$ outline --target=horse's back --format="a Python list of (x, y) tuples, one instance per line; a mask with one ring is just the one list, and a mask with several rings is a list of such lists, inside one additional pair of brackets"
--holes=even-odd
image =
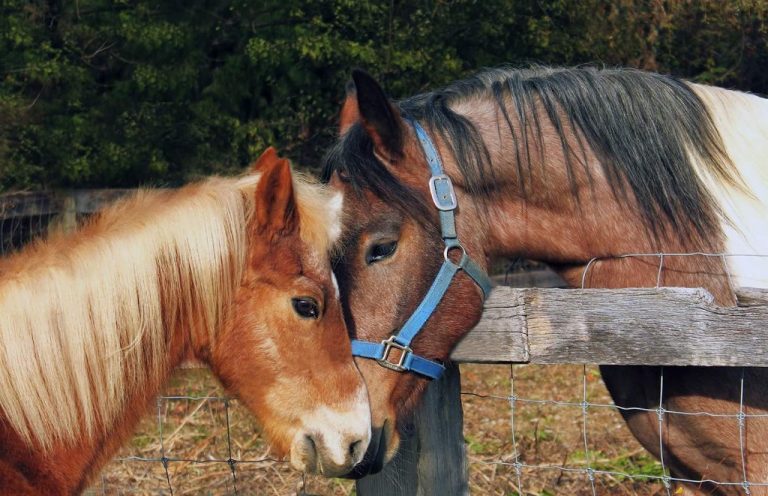
[(730, 269), (736, 286), (768, 288), (768, 100), (755, 95), (708, 86), (693, 84), (693, 88), (705, 103), (723, 140), (724, 147), (736, 170), (738, 184), (725, 184), (710, 177), (703, 177), (727, 217), (722, 226), (725, 237)]

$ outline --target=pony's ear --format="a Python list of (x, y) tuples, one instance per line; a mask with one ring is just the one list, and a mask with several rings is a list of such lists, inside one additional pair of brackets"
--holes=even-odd
[(403, 122), (398, 113), (392, 105), (381, 87), (369, 74), (360, 70), (354, 70), (352, 76), (355, 86), (358, 113), (364, 127), (373, 140), (377, 151), (389, 159), (395, 160), (403, 157)]
[(360, 120), (360, 114), (358, 104), (357, 95), (354, 81), (347, 82), (345, 100), (340, 113), (339, 132), (340, 136), (344, 135), (352, 125)]
[(254, 173), (260, 171), (268, 164), (272, 164), (280, 159), (274, 147), (270, 146), (264, 151), (258, 159), (251, 164), (248, 170), (249, 173)]
[(255, 191), (255, 211), (254, 216), (256, 229), (259, 233), (274, 234), (292, 232), (298, 225), (298, 215), (294, 193), (291, 170), (287, 159), (279, 159), (275, 154), (275, 160), (265, 161), (260, 167), (261, 175)]

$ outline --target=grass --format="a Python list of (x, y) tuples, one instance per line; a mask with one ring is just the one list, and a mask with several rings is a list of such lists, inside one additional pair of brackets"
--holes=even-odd
[[(472, 494), (510, 496), (592, 495), (591, 485), (584, 472), (570, 472), (551, 467), (584, 469), (588, 462), (593, 469), (616, 473), (620, 475), (595, 475), (595, 492), (600, 495), (651, 495), (663, 488), (659, 482), (628, 478), (619, 474), (662, 476), (660, 464), (642, 449), (629, 433), (619, 415), (611, 408), (589, 408), (588, 413), (588, 458), (583, 439), (583, 414), (580, 405), (572, 406), (516, 402), (514, 410), (514, 444), (512, 434), (510, 392), (513, 369), (515, 393), (519, 398), (537, 398), (579, 403), (582, 399), (583, 378), (581, 366), (511, 366), (462, 364), (462, 388), (467, 394), (463, 395), (467, 452), (470, 464), (470, 486)], [(91, 494), (168, 494), (168, 483), (162, 463), (157, 461), (118, 460), (129, 457), (160, 459), (164, 448), (166, 457), (195, 461), (174, 461), (167, 465), (175, 495), (195, 494), (214, 495), (233, 493), (235, 484), (230, 467), (226, 462), (231, 450), (232, 458), (245, 461), (235, 466), (239, 494), (282, 495), (290, 494), (346, 496), (355, 494), (353, 483), (346, 480), (304, 476), (293, 471), (287, 463), (271, 458), (266, 444), (249, 413), (235, 401), (166, 400), (161, 403), (162, 447), (157, 411), (151, 413), (142, 423), (134, 438), (106, 468), (91, 489)], [(207, 370), (187, 369), (177, 374), (165, 394), (189, 396), (224, 396), (221, 388)], [(598, 368), (586, 369), (587, 394), (590, 402), (607, 404), (611, 401), (600, 379)], [(526, 467), (521, 470), (520, 482), (513, 466), (515, 451)], [(229, 416), (230, 434), (227, 438), (227, 416)]]

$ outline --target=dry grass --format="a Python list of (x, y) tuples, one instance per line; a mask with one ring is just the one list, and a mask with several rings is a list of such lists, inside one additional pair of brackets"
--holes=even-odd
[[(280, 495), (297, 494), (302, 487), (307, 494), (354, 495), (354, 484), (346, 480), (306, 477), (293, 471), (287, 463), (270, 458), (268, 448), (248, 412), (235, 401), (174, 399), (161, 401), (162, 441), (166, 458), (192, 460), (168, 462), (168, 472), (175, 494), (232, 494), (235, 482), (227, 459), (243, 460), (235, 465), (236, 484), (239, 494)], [(590, 483), (584, 473), (570, 473), (555, 469), (522, 469), (520, 488), (514, 467), (497, 463), (513, 461), (514, 450), (510, 420), (510, 366), (462, 365), (462, 389), (467, 393), (463, 396), (466, 441), (470, 464), (471, 493), (481, 495), (592, 495)], [(551, 465), (584, 468), (586, 459), (582, 432), (583, 420), (581, 406), (557, 406), (549, 404), (516, 403), (515, 412), (515, 435), (521, 462), (532, 465)], [(169, 494), (164, 466), (160, 461), (136, 461), (128, 457), (158, 460), (162, 457), (159, 415), (155, 412), (144, 420), (131, 442), (105, 470), (91, 490), (91, 494)], [(588, 417), (588, 441), (590, 462), (594, 468), (631, 473), (658, 474), (661, 468), (632, 438), (614, 409), (591, 408)], [(582, 402), (582, 367), (572, 366), (514, 366), (515, 392), (518, 397)], [(206, 370), (188, 369), (179, 372), (166, 392), (167, 396), (221, 397), (224, 392)], [(595, 481), (597, 495), (651, 495), (663, 488), (660, 484), (597, 476)], [(595, 403), (610, 403), (609, 398), (595, 368), (587, 368), (588, 401)]]
[[(471, 364), (462, 366), (462, 384), (465, 421), (465, 436), (470, 464), (470, 482), (473, 494), (494, 495), (592, 495), (591, 484), (586, 474), (587, 456), (593, 469), (642, 475), (661, 475), (661, 466), (632, 437), (618, 413), (612, 408), (587, 408), (587, 451), (584, 444), (583, 429), (584, 423), (582, 407), (584, 371), (582, 366), (494, 366)], [(595, 475), (595, 493), (601, 495), (653, 495), (664, 488), (660, 483)], [(522, 464), (540, 467), (522, 469), (519, 482), (514, 467), (497, 462), (513, 463), (515, 450), (512, 434), (510, 392), (512, 370), (514, 374), (515, 394), (517, 398), (552, 400), (578, 404), (573, 406), (520, 402), (515, 403), (514, 425), (517, 448)], [(586, 371), (587, 397), (589, 403), (610, 404), (610, 398), (600, 378), (597, 367), (588, 367)], [(546, 466), (565, 467), (580, 471), (569, 472)]]
[[(353, 486), (349, 481), (329, 480), (318, 477), (305, 477), (291, 469), (288, 463), (272, 458), (256, 424), (246, 409), (236, 401), (225, 402), (223, 389), (206, 369), (183, 369), (178, 372), (165, 392), (165, 396), (206, 397), (215, 399), (163, 399), (160, 403), (159, 414), (155, 411), (144, 419), (132, 440), (106, 468), (90, 490), (90, 494), (150, 495), (170, 493), (165, 469), (160, 459), (164, 456), (172, 460), (168, 462), (168, 476), (175, 495), (200, 494), (212, 495), (234, 494), (235, 484), (239, 494), (279, 495), (296, 494), (305, 484), (308, 492), (326, 495), (349, 495)], [(230, 453), (232, 459), (237, 460), (234, 477), (229, 463)]]

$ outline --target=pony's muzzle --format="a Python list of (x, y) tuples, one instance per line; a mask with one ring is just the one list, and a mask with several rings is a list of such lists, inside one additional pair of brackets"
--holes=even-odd
[(350, 472), (362, 459), (368, 447), (370, 439), (370, 430), (365, 435), (357, 434), (343, 434), (339, 432), (301, 431), (295, 437), (291, 447), (291, 463), (294, 468), (301, 471), (320, 474), (329, 477), (336, 477)]
[(335, 477), (350, 472), (363, 458), (371, 439), (371, 418), (366, 389), (360, 387), (354, 395), (351, 402), (346, 403), (342, 408), (337, 407), (319, 406), (306, 414), (302, 419), (302, 427), (295, 432), (290, 451), (291, 464), (295, 469), (306, 472), (321, 474), (328, 477)]

